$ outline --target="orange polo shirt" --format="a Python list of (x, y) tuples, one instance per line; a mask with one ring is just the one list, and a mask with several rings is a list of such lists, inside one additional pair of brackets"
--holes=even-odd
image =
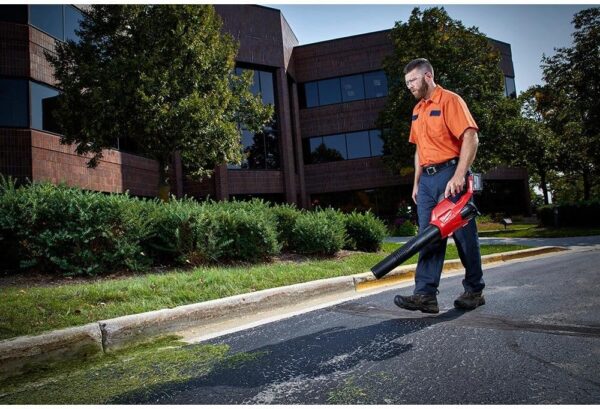
[(470, 113), (466, 104), (460, 96), (437, 85), (430, 99), (423, 99), (417, 103), (413, 111), (409, 142), (416, 144), (420, 166), (423, 166), (442, 163), (460, 155), (463, 134), (469, 127), (478, 130), (477, 125)]

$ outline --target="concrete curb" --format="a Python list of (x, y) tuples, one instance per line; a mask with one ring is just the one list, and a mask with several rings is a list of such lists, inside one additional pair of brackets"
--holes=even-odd
[(102, 331), (102, 342), (105, 352), (138, 342), (154, 336), (172, 333), (188, 328), (217, 322), (275, 308), (282, 305), (289, 305), (307, 299), (321, 296), (327, 294), (353, 290), (354, 282), (352, 276), (344, 276), (264, 290), (205, 302), (156, 311), (110, 319), (99, 323)]
[[(156, 336), (170, 334), (189, 328), (216, 323), (288, 305), (329, 294), (353, 291), (359, 291), (408, 280), (414, 276), (415, 264), (396, 268), (382, 279), (378, 280), (369, 272), (347, 276), (325, 279), (270, 289), (199, 303), (110, 319), (82, 326), (52, 331), (34, 336), (26, 336), (0, 341), (0, 380), (26, 372), (38, 365), (58, 360), (80, 359), (94, 354), (111, 351), (143, 341)], [(536, 248), (495, 254), (482, 257), (482, 264), (505, 261), (566, 250), (566, 248), (547, 246)], [(449, 260), (444, 263), (444, 271), (462, 268), (461, 260)]]

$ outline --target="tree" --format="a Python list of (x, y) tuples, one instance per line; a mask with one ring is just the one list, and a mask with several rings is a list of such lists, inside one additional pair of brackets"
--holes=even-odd
[(565, 172), (580, 175), (583, 183), (584, 199), (589, 199), (594, 187), (599, 184), (600, 161), (600, 8), (596, 7), (577, 12), (572, 21), (575, 28), (572, 47), (557, 48), (555, 56), (542, 58), (543, 79), (548, 84), (540, 102), (540, 110), (555, 133), (562, 136), (561, 157), (561, 166)]
[(393, 54), (384, 60), (384, 69), (388, 77), (389, 89), (387, 103), (378, 120), (378, 124), (383, 130), (382, 136), (386, 153), (385, 162), (391, 168), (405, 174), (413, 170), (414, 147), (409, 144), (408, 139), (411, 113), (416, 102), (405, 86), (403, 69), (407, 63), (416, 58), (423, 57), (428, 59), (434, 67), (436, 83), (462, 96), (468, 105), (480, 129), (480, 151), (477, 157), (477, 165), (481, 171), (500, 164), (495, 152), (499, 145), (496, 141), (503, 138), (508, 139), (510, 135), (499, 135), (503, 128), (504, 121), (514, 114), (503, 92), (503, 74), (499, 67), (500, 57), (499, 51), (475, 27), (465, 28), (461, 22), (451, 18), (443, 8), (435, 7), (422, 11), (415, 7), (407, 23), (397, 22), (390, 34), (394, 49)]
[(237, 77), (234, 72), (235, 57), (238, 47), (231, 36), (221, 32), (221, 20), (211, 5), (94, 5), (84, 18), (79, 31), (80, 42), (69, 41), (57, 45), (56, 54), (47, 54), (62, 92), (59, 98), (56, 116), (63, 133), (62, 143), (75, 144), (77, 154), (92, 154), (87, 166), (95, 167), (102, 156), (102, 150), (113, 145), (116, 137), (126, 138), (133, 142), (139, 154), (157, 160), (159, 168), (159, 195), (166, 201), (169, 193), (168, 174), (174, 152), (180, 152), (185, 172), (197, 178), (209, 175), (214, 166), (221, 163), (239, 163), (241, 159), (240, 126), (256, 132), (272, 117), (273, 107), (262, 105), (261, 98), (250, 93), (251, 71)]
[(548, 186), (549, 178), (558, 167), (558, 162), (561, 140), (547, 124), (544, 116), (540, 114), (539, 101), (544, 91), (544, 87), (533, 86), (519, 96), (517, 101), (521, 111), (521, 115), (513, 120), (507, 122), (508, 131), (513, 135), (513, 143), (507, 155), (503, 156), (503, 160), (509, 165), (525, 167), (531, 176), (537, 176), (545, 204), (549, 204)]

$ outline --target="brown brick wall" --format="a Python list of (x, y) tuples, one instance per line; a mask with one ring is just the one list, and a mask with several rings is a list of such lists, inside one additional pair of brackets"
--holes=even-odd
[(189, 177), (185, 177), (183, 181), (183, 188), (184, 194), (197, 198), (204, 198), (209, 197), (216, 200), (215, 182), (214, 177), (206, 178), (200, 181), (190, 179)]
[(27, 25), (4, 22), (0, 22), (0, 75), (4, 76), (29, 77), (29, 43), (28, 32), (29, 30)]
[(55, 48), (56, 40), (52, 37), (33, 27), (30, 27), (29, 31), (30, 49), (30, 75), (32, 79), (54, 86), (57, 84), (53, 74), (53, 70), (45, 55), (45, 51), (54, 52)]
[(276, 67), (284, 67), (284, 56), (282, 44), (282, 30), (280, 17), (281, 11), (260, 6), (248, 5), (215, 5), (215, 9), (222, 19), (224, 31), (232, 35), (240, 44), (240, 48), (235, 60), (255, 64)]
[(9, 175), (22, 181), (32, 178), (31, 171), (31, 130), (9, 129), (0, 128), (0, 174), (7, 176)]
[(306, 189), (308, 194), (364, 189), (412, 183), (413, 175), (402, 177), (395, 175), (385, 167), (381, 158), (366, 158), (351, 160), (310, 165), (305, 165), (305, 171)]
[(392, 45), (388, 37), (389, 30), (306, 45), (295, 48), (293, 54), (296, 78), (297, 82), (303, 82), (382, 69), (383, 58), (393, 52)]
[(284, 193), (284, 183), (281, 171), (261, 171), (229, 170), (227, 175), (228, 181), (228, 191), (229, 195), (240, 194), (246, 194), (279, 193)]
[(128, 190), (132, 195), (153, 196), (157, 194), (158, 169), (155, 161), (137, 156), (112, 150), (105, 150), (103, 158), (95, 169), (87, 168), (87, 158), (76, 154), (72, 145), (61, 145), (59, 136), (33, 130), (31, 139), (32, 177), (33, 181), (46, 180), (55, 183), (64, 182), (69, 185), (82, 187), (86, 189), (109, 192), (124, 192)]
[(300, 110), (300, 126), (302, 138), (339, 133), (358, 131), (375, 128), (376, 123), (379, 113), (384, 107), (386, 102), (386, 98), (374, 99), (331, 105)]

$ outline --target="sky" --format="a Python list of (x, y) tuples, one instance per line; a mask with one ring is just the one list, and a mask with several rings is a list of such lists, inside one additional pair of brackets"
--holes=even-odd
[[(542, 55), (551, 56), (555, 54), (554, 48), (572, 46), (573, 26), (571, 22), (574, 14), (581, 10), (597, 6), (593, 4), (531, 4), (527, 5), (511, 4), (490, 5), (484, 4), (442, 4), (451, 18), (461, 21), (467, 27), (476, 26), (486, 36), (507, 43), (511, 45), (517, 92), (519, 93), (536, 84), (543, 84), (541, 65)], [(393, 28), (396, 21), (406, 22), (412, 10), (416, 5), (404, 4), (379, 4), (373, 5), (351, 4), (331, 4), (327, 5), (305, 4), (270, 4), (260, 3), (265, 6), (280, 9), (298, 39), (300, 45)], [(434, 4), (419, 5), (423, 9), (436, 6)]]

